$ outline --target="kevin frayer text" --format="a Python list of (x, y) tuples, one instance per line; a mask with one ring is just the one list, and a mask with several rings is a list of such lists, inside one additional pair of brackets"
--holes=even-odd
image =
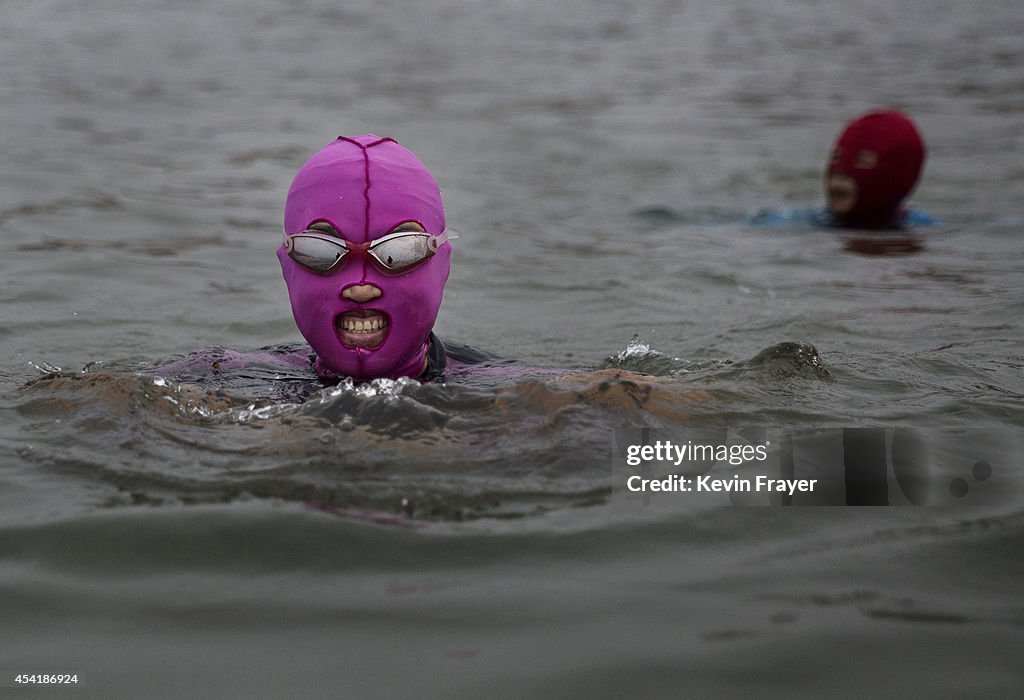
[(817, 479), (780, 479), (759, 475), (752, 479), (735, 477), (729, 478), (714, 478), (708, 475), (689, 477), (672, 475), (658, 479), (647, 479), (635, 474), (627, 479), (627, 487), (633, 492), (782, 492), (792, 495), (798, 492), (813, 492)]

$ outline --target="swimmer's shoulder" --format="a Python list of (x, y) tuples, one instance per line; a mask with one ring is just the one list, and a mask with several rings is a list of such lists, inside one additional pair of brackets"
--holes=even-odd
[(316, 359), (316, 355), (308, 344), (300, 342), (262, 347), (256, 351), (257, 357), (261, 355), (275, 363), (283, 363), (297, 369), (308, 369), (314, 366)]
[[(761, 210), (747, 221), (748, 225), (756, 228), (800, 230), (834, 230), (847, 228), (825, 208), (770, 208)], [(943, 225), (941, 219), (917, 208), (908, 208), (901, 211), (897, 220), (891, 228), (898, 229), (908, 229), (929, 227)]]
[(900, 219), (901, 225), (905, 228), (911, 228), (941, 226), (943, 223), (942, 219), (932, 215), (924, 210), (911, 208), (904, 211)]
[(310, 370), (316, 358), (307, 344), (293, 343), (263, 347), (256, 350), (242, 351), (220, 346), (206, 346), (192, 351), (183, 357), (158, 364), (151, 372), (168, 377), (174, 377), (185, 380), (204, 379), (214, 375), (249, 369)]

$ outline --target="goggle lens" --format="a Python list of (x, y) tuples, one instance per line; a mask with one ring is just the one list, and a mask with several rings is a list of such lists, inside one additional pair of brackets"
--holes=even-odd
[(291, 258), (301, 265), (316, 272), (325, 273), (336, 267), (349, 251), (347, 247), (312, 235), (299, 234), (285, 238), (286, 250)]
[(411, 233), (385, 239), (373, 245), (368, 249), (368, 253), (381, 265), (389, 271), (398, 272), (408, 269), (424, 261), (435, 254), (437, 248), (436, 237), (428, 234)]

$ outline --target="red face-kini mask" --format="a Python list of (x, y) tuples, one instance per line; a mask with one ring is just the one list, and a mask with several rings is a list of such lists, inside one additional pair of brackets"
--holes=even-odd
[(877, 228), (896, 224), (900, 213), (900, 205), (913, 189), (919, 179), (925, 156), (924, 145), (914, 124), (903, 114), (894, 110), (869, 112), (848, 124), (836, 142), (826, 176), (826, 191), (829, 187), (828, 181), (834, 174), (850, 177), (855, 183), (855, 201), (849, 211), (842, 213), (833, 210), (833, 215), (841, 224), (869, 228)]

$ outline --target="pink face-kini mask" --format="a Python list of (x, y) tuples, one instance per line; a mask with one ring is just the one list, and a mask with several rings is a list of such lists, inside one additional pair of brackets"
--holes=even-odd
[(867, 113), (848, 124), (838, 137), (826, 175), (843, 174), (853, 179), (857, 186), (857, 198), (853, 208), (844, 218), (868, 226), (882, 226), (890, 223), (899, 213), (899, 207), (916, 185), (921, 172), (925, 156), (925, 148), (917, 129), (909, 118), (896, 110), (881, 110)]
[[(296, 174), (286, 200), (284, 222), (285, 243), (277, 251), (298, 328), (317, 355), (316, 371), (323, 376), (349, 376), (358, 379), (419, 377), (424, 367), (429, 335), (436, 319), (450, 268), (451, 246), (445, 243), (445, 216), (439, 188), (432, 175), (416, 156), (393, 140), (368, 134), (352, 138), (339, 137), (308, 160)], [(380, 295), (362, 302), (343, 297), (345, 290), (356, 285), (372, 285), (380, 290)], [(394, 232), (415, 229), (417, 223), (429, 236)], [(343, 254), (338, 264), (330, 262)]]

